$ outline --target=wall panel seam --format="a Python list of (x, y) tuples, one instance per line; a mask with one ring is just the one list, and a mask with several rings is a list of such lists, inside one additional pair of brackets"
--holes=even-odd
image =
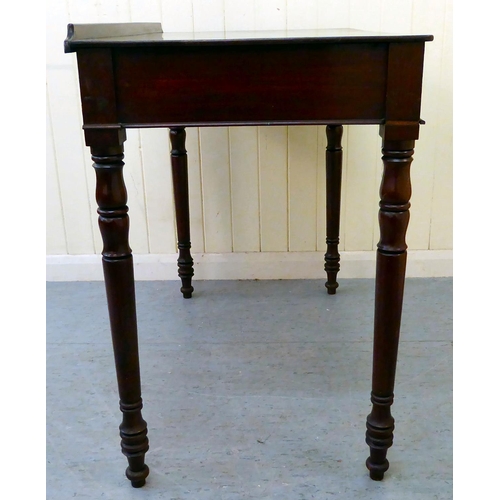
[(205, 190), (204, 173), (202, 155), (202, 149), (203, 151), (202, 142), (202, 137), (201, 130), (199, 130), (198, 138), (199, 150), (200, 172), (201, 195), (202, 203), (202, 225), (203, 231), (204, 249), (205, 253), (207, 251), (206, 244), (206, 223), (204, 206), (205, 202), (205, 197), (204, 188)]
[(290, 251), (290, 230), (291, 226), (290, 213), (290, 163), (289, 159), (290, 159), (289, 149), (290, 145), (289, 130), (289, 126), (286, 127), (287, 134), (286, 132), (286, 142), (287, 146), (286, 151), (287, 175), (286, 181), (287, 183), (287, 204), (286, 202), (287, 210), (287, 251), (291, 252)]
[(322, 169), (320, 167), (320, 157), (319, 153), (320, 139), (319, 140), (320, 132), (320, 126), (316, 126), (316, 163), (317, 167), (316, 176), (316, 192), (315, 215), (315, 222), (316, 220), (315, 228), (316, 232), (315, 237), (315, 245), (316, 251), (321, 251), (318, 247), (318, 221), (319, 213), (318, 208), (319, 210), (318, 204), (319, 200), (318, 199), (318, 186), (320, 182), (320, 177)]
[(229, 191), (229, 205), (230, 215), (229, 219), (230, 223), (231, 245), (231, 252), (234, 252), (235, 244), (234, 239), (234, 229), (233, 218), (234, 214), (233, 205), (233, 194), (232, 171), (231, 148), (231, 127), (227, 127), (227, 134), (228, 164), (229, 162), (228, 169)]
[[(85, 171), (87, 160), (87, 154), (91, 154), (86, 145), (85, 141), (82, 127), (80, 127), (80, 142), (81, 148), (80, 152), (82, 156), (83, 162), (85, 185), (87, 193), (91, 192), (88, 182), (87, 172)], [(90, 220), (90, 224), (93, 247), (96, 254), (100, 252), (94, 233), (94, 227), (95, 221), (93, 217), (93, 213), (91, 200), (90, 196), (87, 200), (88, 214)], [(80, 96), (80, 89), (78, 72), (77, 65), (74, 58), (73, 67), (73, 79), (74, 79), (77, 91), (77, 95)], [(83, 117), (81, 114), (81, 120)]]
[[(432, 160), (432, 173), (431, 196), (431, 210), (428, 227), (427, 249), (430, 250), (431, 248), (432, 226), (434, 217), (434, 206), (435, 188), (436, 184), (435, 181), (436, 177), (437, 159), (438, 142), (434, 141)], [(446, 2), (443, 20), (441, 42), (439, 46), (439, 60), (442, 61), (444, 51), (446, 19), (446, 12), (448, 8), (448, 4)], [(441, 64), (439, 74), (438, 92), (441, 92), (443, 76), (444, 66), (445, 65)], [(438, 131), (441, 127), (442, 121), (441, 113), (438, 113), (439, 119), (438, 125), (437, 123), (436, 125)], [(440, 99), (440, 109), (442, 105), (442, 101)], [(435, 43), (435, 41), (431, 43)]]
[(197, 126), (197, 137), (198, 153), (200, 173), (199, 179), (200, 183), (201, 212), (202, 230), (203, 247), (203, 251), (206, 252), (206, 244), (205, 227), (204, 204), (203, 180), (203, 172), (201, 156), (201, 137), (200, 130)]
[(258, 180), (257, 185), (258, 207), (258, 225), (259, 231), (258, 229), (259, 244), (258, 249), (259, 247), (259, 252), (262, 252), (262, 234), (261, 211), (261, 178), (260, 145), (260, 134), (259, 127), (255, 127), (256, 129), (257, 145), (257, 166)]
[(146, 193), (146, 182), (144, 170), (144, 162), (142, 140), (142, 132), (140, 129), (138, 132), (139, 158), (140, 158), (140, 167), (142, 183), (142, 192), (144, 199), (144, 206), (146, 222), (146, 229), (147, 245), (148, 253), (151, 253), (151, 247), (149, 221), (149, 214), (148, 203)]
[[(65, 214), (63, 209), (61, 189), (60, 187), (59, 170), (56, 151), (54, 134), (53, 130), (52, 121), (51, 102), (48, 90), (46, 87), (46, 97), (48, 105), (48, 118), (50, 126), (51, 147), (53, 151), (54, 165), (55, 169), (55, 173), (60, 209), (62, 221), (62, 225), (64, 236), (64, 245), (67, 254), (69, 254), (67, 240), (66, 227)], [(47, 88), (47, 82), (46, 85)]]

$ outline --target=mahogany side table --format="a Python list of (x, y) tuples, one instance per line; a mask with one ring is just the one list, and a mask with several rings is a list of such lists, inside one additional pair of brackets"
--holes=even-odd
[(183, 297), (190, 298), (192, 293), (193, 260), (191, 256), (185, 127), (256, 125), (326, 125), (327, 218), (325, 266), (328, 294), (335, 294), (337, 287), (341, 171), (342, 159), (342, 125), (380, 124), (384, 168), (380, 191), (380, 238), (377, 251), (373, 363), (371, 399), (373, 409), (367, 419), (366, 441), (371, 451), (366, 463), (372, 479), (381, 480), (388, 468), (387, 451), (393, 442), (394, 421), (390, 410), (393, 398), (407, 253), (405, 235), (408, 223), (411, 191), (410, 166), (419, 129), (424, 51), (425, 42), (433, 40), (432, 35), (392, 35), (340, 29), (322, 30), (215, 33), (163, 33), (160, 23), (69, 24), (64, 52), (77, 52), (85, 141), (90, 148), (97, 179), (96, 195), (103, 246), (102, 259), (123, 422), (120, 426), (121, 446), (129, 465), (125, 474), (135, 488), (143, 486), (149, 473), (144, 457), (148, 449), (147, 426), (141, 415), (142, 407), (132, 254), (128, 242), (129, 224), (126, 189), (122, 174), (126, 128), (149, 127), (170, 128), (171, 156), (179, 251), (178, 267)]

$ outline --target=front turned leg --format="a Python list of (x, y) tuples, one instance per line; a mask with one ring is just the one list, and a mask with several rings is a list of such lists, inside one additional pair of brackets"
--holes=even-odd
[(405, 241), (406, 230), (408, 225), (411, 190), (410, 173), (414, 144), (413, 140), (407, 141), (384, 141), (382, 150), (383, 154), (384, 171), (380, 191), (381, 198), (379, 215), (380, 239), (377, 248), (374, 337), (373, 367), (371, 401), (373, 406), (370, 414), (367, 418), (366, 442), (370, 448), (370, 455), (366, 462), (372, 480), (382, 480), (390, 465), (386, 457), (388, 448), (393, 444), (394, 421), (390, 410), (394, 396), (394, 387), (404, 288), (407, 248)]
[(326, 127), (327, 140), (326, 157), (326, 204), (327, 238), (326, 236), (327, 250), (325, 256), (325, 270), (327, 274), (327, 279), (325, 286), (329, 294), (335, 294), (338, 287), (337, 276), (340, 269), (340, 255), (338, 250), (339, 240), (340, 216), (341, 187), (342, 165), (342, 149), (341, 142), (343, 130), (342, 125), (330, 125)]
[(125, 473), (134, 488), (143, 486), (149, 473), (148, 467), (145, 463), (145, 454), (148, 450), (147, 425), (141, 414), (142, 405), (140, 379), (134, 281), (132, 256), (128, 241), (129, 223), (127, 201), (127, 194), (122, 174), (123, 162), (123, 146), (91, 148), (97, 180), (96, 191), (99, 219), (99, 225), (103, 241), (102, 259), (113, 345), (120, 401), (119, 405), (123, 415), (120, 431), (122, 452), (127, 457), (129, 465)]
[(171, 161), (175, 206), (179, 254), (178, 263), (178, 274), (181, 279), (182, 286), (180, 290), (185, 298), (191, 298), (194, 290), (191, 283), (194, 274), (193, 265), (193, 260), (190, 251), (191, 246), (190, 237), (189, 200), (188, 183), (187, 154), (185, 147), (186, 132), (184, 127), (170, 128), (170, 138), (172, 147), (171, 152)]

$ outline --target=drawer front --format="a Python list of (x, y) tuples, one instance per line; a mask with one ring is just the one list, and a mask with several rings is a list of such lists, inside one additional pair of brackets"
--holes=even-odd
[(116, 97), (116, 111), (119, 122), (125, 125), (174, 125), (247, 124), (357, 122), (379, 123), (383, 118), (385, 110), (388, 44), (383, 43), (371, 44), (358, 43), (354, 44), (329, 44), (175, 47), (113, 49), (113, 62)]

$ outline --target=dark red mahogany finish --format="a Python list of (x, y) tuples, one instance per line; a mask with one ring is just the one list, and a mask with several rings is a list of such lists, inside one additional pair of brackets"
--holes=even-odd
[(172, 176), (173, 180), (174, 196), (174, 201), (175, 205), (179, 255), (178, 262), (178, 271), (182, 285), (181, 290), (184, 298), (191, 298), (192, 294), (194, 290), (191, 284), (192, 276), (194, 275), (193, 264), (193, 260), (190, 253), (191, 244), (190, 237), (189, 202), (188, 183), (187, 152), (185, 148), (185, 143), (186, 133), (184, 127), (170, 128), (170, 138), (172, 146), (171, 153)]
[(390, 35), (351, 30), (313, 30), (309, 31), (164, 34), (158, 23), (126, 23), (117, 24), (69, 25), (64, 51), (77, 53), (85, 137), (93, 158), (97, 179), (96, 197), (103, 244), (103, 264), (123, 422), (120, 427), (122, 450), (129, 462), (126, 474), (134, 487), (143, 486), (149, 471), (143, 460), (148, 449), (147, 426), (141, 415), (142, 401), (141, 397), (132, 254), (128, 244), (127, 194), (122, 175), (125, 129), (135, 127), (166, 127), (170, 129), (171, 157), (179, 251), (178, 266), (184, 298), (192, 297), (193, 260), (190, 253), (187, 153), (185, 148), (186, 126), (326, 124), (327, 250), (325, 255), (326, 287), (329, 294), (335, 294), (337, 287), (342, 152), (342, 124), (380, 124), (384, 170), (380, 191), (380, 239), (377, 252), (373, 369), (371, 398), (372, 410), (367, 419), (366, 441), (371, 450), (366, 463), (372, 479), (381, 480), (389, 466), (386, 456), (393, 439), (394, 421), (390, 409), (393, 399), (406, 263), (405, 233), (408, 225), (411, 189), (410, 172), (414, 145), (419, 133), (424, 44), (434, 38), (430, 35)]

